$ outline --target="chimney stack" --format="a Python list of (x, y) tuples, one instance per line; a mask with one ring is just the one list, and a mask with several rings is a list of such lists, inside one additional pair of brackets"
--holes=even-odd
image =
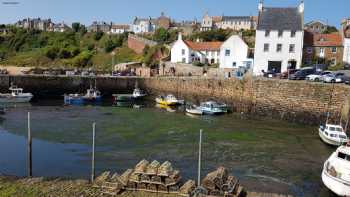
[(264, 11), (263, 10), (263, 0), (260, 0), (258, 6), (259, 13), (260, 12)]
[(300, 13), (304, 13), (304, 1), (302, 0), (298, 7), (298, 9)]

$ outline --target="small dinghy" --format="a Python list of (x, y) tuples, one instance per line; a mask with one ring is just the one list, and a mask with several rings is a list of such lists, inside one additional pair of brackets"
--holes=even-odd
[(145, 92), (138, 88), (135, 88), (133, 92), (132, 98), (133, 97), (135, 99), (139, 99), (144, 97), (148, 95), (145, 93)]
[(100, 91), (99, 91), (95, 88), (90, 87), (89, 90), (88, 88), (86, 94), (82, 96), (82, 99), (87, 102), (100, 102), (102, 97)]
[(195, 105), (189, 105), (187, 106), (186, 107), (186, 113), (192, 114), (195, 115), (203, 115), (203, 111), (200, 109), (201, 108)]

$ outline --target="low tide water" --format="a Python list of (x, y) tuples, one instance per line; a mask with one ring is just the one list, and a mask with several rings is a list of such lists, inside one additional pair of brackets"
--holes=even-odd
[(176, 110), (156, 107), (153, 102), (146, 103), (145, 107), (123, 107), (111, 106), (108, 101), (100, 105), (64, 106), (62, 100), (45, 100), (25, 105), (10, 106), (0, 120), (0, 174), (25, 176), (27, 155), (26, 144), (27, 112), (31, 112), (31, 118), (33, 142), (33, 172), (34, 176), (82, 178), (89, 178), (90, 168), (92, 125), (93, 121), (97, 123), (96, 140), (96, 163), (97, 173), (108, 171), (121, 173), (128, 168), (133, 168), (137, 162), (143, 159), (163, 161), (171, 161), (174, 168), (179, 169), (184, 179), (192, 179), (196, 180), (199, 130), (203, 128), (203, 149), (202, 176), (220, 166), (225, 166), (229, 171), (240, 179), (242, 185), (249, 190), (255, 191), (291, 194), (295, 196), (330, 196), (330, 192), (322, 185), (321, 174), (323, 163), (335, 149), (324, 144), (320, 140), (317, 133), (317, 127), (297, 124), (263, 118), (250, 118), (240, 114), (230, 114), (219, 116), (188, 116), (180, 109)]

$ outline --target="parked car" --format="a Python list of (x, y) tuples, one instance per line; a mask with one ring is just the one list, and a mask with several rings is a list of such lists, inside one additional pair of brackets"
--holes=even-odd
[(343, 77), (344, 79), (345, 75), (344, 73), (330, 73), (332, 74), (328, 74), (323, 77), (323, 82), (328, 83), (339, 83), (343, 82)]
[(308, 68), (303, 68), (299, 70), (293, 74), (289, 76), (289, 79), (292, 80), (304, 80), (306, 77), (307, 76), (315, 73), (316, 71), (316, 69), (312, 67), (306, 67)]
[(288, 79), (289, 75), (291, 75), (298, 71), (300, 69), (288, 69), (290, 70), (281, 73), (280, 78), (283, 79)]
[(323, 71), (325, 72), (320, 72), (306, 76), (306, 80), (310, 81), (314, 81), (318, 82), (319, 81), (323, 81), (323, 77), (326, 75), (333, 73), (329, 71)]
[(266, 71), (268, 72), (264, 72), (263, 76), (267, 78), (273, 78), (277, 77), (280, 73), (276, 73), (275, 71)]

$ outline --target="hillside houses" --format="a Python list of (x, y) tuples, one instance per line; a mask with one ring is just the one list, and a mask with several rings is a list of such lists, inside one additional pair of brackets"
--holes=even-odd
[(208, 13), (206, 13), (203, 18), (201, 23), (201, 27), (200, 30), (203, 31), (207, 31), (215, 29), (229, 29), (237, 31), (242, 30), (252, 30), (256, 28), (257, 17), (251, 16), (211, 16), (210, 17)]

